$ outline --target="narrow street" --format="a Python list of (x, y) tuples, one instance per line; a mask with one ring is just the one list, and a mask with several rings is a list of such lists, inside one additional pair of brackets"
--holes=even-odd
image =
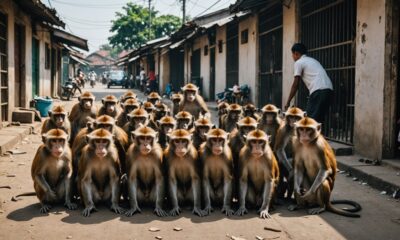
[[(9, 185), (11, 189), (0, 188), (0, 239), (154, 239), (157, 235), (165, 239), (228, 239), (227, 235), (239, 237), (250, 240), (257, 236), (268, 239), (398, 239), (400, 235), (400, 202), (381, 194), (376, 190), (353, 181), (350, 177), (338, 173), (333, 194), (333, 199), (350, 199), (359, 202), (363, 207), (360, 219), (347, 218), (326, 212), (318, 216), (307, 215), (305, 211), (289, 212), (286, 206), (276, 206), (276, 210), (272, 212), (272, 219), (261, 220), (253, 209), (243, 217), (225, 217), (218, 209), (209, 216), (202, 218), (192, 215), (189, 209), (183, 209), (183, 213), (178, 217), (170, 217), (160, 218), (154, 215), (151, 208), (144, 208), (142, 213), (129, 218), (112, 212), (105, 206), (98, 205), (99, 212), (94, 212), (89, 218), (85, 218), (81, 215), (82, 205), (75, 211), (70, 211), (61, 206), (54, 207), (49, 214), (41, 214), (39, 210), (40, 206), (36, 197), (23, 197), (17, 202), (11, 201), (11, 197), (22, 192), (29, 192), (33, 190), (30, 170), (32, 159), (41, 141), (40, 134), (30, 136), (17, 146), (18, 150), (26, 151), (26, 154), (6, 156), (0, 157), (0, 186)], [(97, 85), (95, 89), (89, 89), (96, 95), (96, 99), (99, 104), (102, 97), (111, 93), (118, 97), (126, 90), (118, 88), (107, 89), (101, 85)], [(267, 226), (282, 231), (274, 232), (263, 229)], [(158, 232), (148, 231), (152, 227), (159, 228)], [(174, 227), (180, 227), (183, 231), (174, 231)], [(139, 98), (143, 98), (143, 94), (138, 93)], [(211, 111), (214, 116), (217, 112)], [(65, 105), (71, 107), (70, 103)]]

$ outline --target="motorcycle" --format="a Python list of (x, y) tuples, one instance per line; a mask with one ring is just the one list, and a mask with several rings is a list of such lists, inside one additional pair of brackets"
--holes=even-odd
[(225, 101), (231, 104), (231, 103), (235, 103), (243, 105), (248, 103), (251, 101), (250, 96), (250, 87), (246, 84), (239, 86), (235, 86), (232, 88), (225, 88), (225, 91), (216, 94), (217, 100), (217, 102)]
[(66, 85), (60, 87), (62, 87), (62, 93), (61, 97), (63, 100), (67, 100), (69, 101), (75, 94), (77, 89), (81, 94), (82, 92), (80, 88), (76, 81), (70, 79), (64, 84)]

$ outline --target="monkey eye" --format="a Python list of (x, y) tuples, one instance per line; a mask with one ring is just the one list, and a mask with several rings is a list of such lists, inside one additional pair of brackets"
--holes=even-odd
[(55, 118), (59, 118), (60, 117), (64, 119), (65, 117), (65, 115), (63, 114), (55, 114), (54, 116)]
[(251, 140), (251, 143), (254, 144), (258, 145), (263, 143), (265, 141), (261, 140)]
[(104, 144), (108, 143), (108, 140), (104, 139), (96, 139), (93, 141), (97, 144)]
[(143, 141), (141, 142), (145, 141), (148, 141), (152, 140), (152, 137), (146, 136), (139, 136), (139, 141)]
[(135, 117), (134, 120), (139, 121), (145, 121), (146, 119), (146, 117)]

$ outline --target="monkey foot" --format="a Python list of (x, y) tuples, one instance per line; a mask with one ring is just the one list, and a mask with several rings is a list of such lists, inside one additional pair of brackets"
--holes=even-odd
[(224, 206), (221, 210), (222, 213), (225, 213), (226, 216), (231, 216), (235, 213), (234, 212), (230, 207), (226, 206)]
[(45, 213), (49, 212), (49, 211), (52, 207), (52, 206), (47, 204), (43, 204), (41, 208), (40, 207), (40, 211), (41, 213)]
[(77, 204), (69, 202), (65, 203), (64, 206), (66, 206), (69, 210), (73, 210), (77, 209)]
[(117, 205), (112, 205), (111, 208), (111, 210), (118, 214), (123, 214), (125, 211), (123, 208)]
[(192, 212), (192, 213), (197, 215), (201, 217), (202, 217), (207, 215), (205, 211), (203, 211), (200, 209), (196, 207), (195, 207)]
[(325, 211), (325, 207), (318, 207), (316, 208), (312, 208), (308, 210), (308, 213), (312, 215), (316, 215), (321, 213)]
[(169, 213), (170, 216), (177, 216), (181, 213), (181, 209), (178, 207), (176, 207), (172, 209)]
[(165, 217), (168, 216), (167, 212), (163, 210), (162, 209), (157, 207), (158, 208), (155, 208), (154, 212), (157, 216), (161, 217)]
[(247, 212), (248, 214), (248, 210), (244, 207), (240, 207), (235, 213), (236, 216), (242, 216), (246, 214)]
[(260, 212), (260, 218), (264, 219), (271, 218), (273, 217), (269, 214), (268, 210), (264, 210)]
[(298, 205), (294, 204), (292, 206), (291, 204), (288, 208), (289, 211), (294, 211), (298, 209)]
[(95, 205), (92, 205), (87, 207), (83, 210), (82, 215), (85, 217), (89, 217), (91, 212), (93, 211), (97, 211), (97, 209), (93, 206)]
[(134, 207), (125, 212), (125, 214), (127, 217), (131, 217), (132, 216), (136, 213), (141, 213), (141, 209), (138, 207)]
[(205, 208), (203, 211), (205, 215), (210, 215), (212, 211), (213, 213), (214, 209), (210, 206), (208, 206), (206, 207)]

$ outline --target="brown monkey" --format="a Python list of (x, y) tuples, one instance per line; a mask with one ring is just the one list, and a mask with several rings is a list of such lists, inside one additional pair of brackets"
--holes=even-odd
[(165, 116), (158, 121), (159, 131), (159, 138), (158, 140), (160, 145), (164, 150), (168, 145), (168, 139), (167, 135), (173, 131), (176, 127), (176, 121), (173, 117), (169, 116)]
[(198, 88), (195, 84), (189, 83), (182, 88), (183, 94), (183, 98), (181, 102), (180, 101), (179, 111), (186, 111), (190, 113), (196, 119), (198, 118), (200, 113), (208, 117), (211, 117), (209, 110), (205, 102), (202, 97), (198, 94)]
[(193, 140), (193, 144), (197, 150), (198, 148), (199, 150), (200, 145), (204, 142), (206, 141), (206, 133), (214, 126), (211, 121), (208, 117), (200, 116), (201, 117), (194, 122)]
[(133, 98), (129, 98), (131, 99), (127, 99), (125, 102), (121, 103), (123, 110), (119, 115), (116, 123), (119, 127), (123, 128), (123, 127), (128, 121), (128, 114), (134, 110), (140, 107), (140, 103), (137, 99)]
[(242, 115), (242, 107), (238, 104), (230, 104), (227, 110), (227, 114), (225, 114), (222, 118), (222, 123), (221, 128), (228, 132), (230, 132), (234, 130), (237, 126), (237, 124), (236, 123), (241, 119)]
[(97, 113), (97, 109), (94, 103), (95, 99), (95, 96), (91, 93), (87, 91), (83, 93), (78, 97), (79, 103), (75, 104), (73, 107), (69, 116), (69, 119), (71, 123), (71, 131), (70, 144), (72, 145), (76, 135), (80, 130), (81, 129), (85, 127), (88, 121), (88, 117), (95, 118)]
[(201, 210), (201, 187), (198, 158), (198, 154), (192, 143), (192, 136), (189, 131), (182, 129), (178, 129), (169, 134), (169, 145), (165, 151), (166, 168), (168, 173), (168, 180), (170, 199), (173, 208), (170, 212), (170, 215), (175, 216), (180, 214), (181, 210), (178, 203), (187, 200), (193, 201), (194, 206), (192, 213), (196, 214), (200, 216), (204, 216), (205, 212)]
[(123, 129), (128, 135), (128, 139), (131, 140), (131, 132), (135, 130), (139, 127), (143, 125), (143, 126), (147, 126), (149, 122), (149, 115), (147, 111), (143, 108), (142, 107), (132, 111), (128, 116), (129, 122), (127, 122), (123, 128)]
[(243, 116), (246, 117), (248, 116), (253, 118), (258, 121), (260, 118), (260, 117), (257, 112), (258, 112), (258, 110), (255, 106), (254, 104), (249, 103), (244, 106), (243, 107)]
[[(341, 209), (335, 208), (330, 200), (330, 196), (332, 192), (334, 184), (336, 172), (336, 158), (332, 149), (321, 133), (321, 125), (311, 118), (306, 117), (295, 123), (295, 128), (296, 136), (294, 139), (294, 149), (295, 153), (294, 160), (294, 188), (297, 205), (290, 206), (288, 210), (294, 210), (299, 206), (318, 205), (318, 207), (309, 209), (308, 214), (319, 214), (326, 210), (341, 215), (349, 217), (360, 217), (360, 215)], [(350, 211), (357, 211), (361, 210), (361, 206), (355, 202), (346, 200), (338, 201), (337, 202), (353, 205), (355, 208)]]
[(159, 120), (163, 117), (169, 114), (170, 110), (167, 105), (161, 102), (157, 102), (154, 106), (155, 107), (152, 114), (151, 114), (149, 122), (149, 127), (150, 127), (157, 131), (159, 130), (158, 123)]
[(139, 203), (148, 202), (155, 203), (154, 213), (160, 217), (167, 216), (167, 213), (163, 210), (162, 205), (164, 198), (165, 183), (162, 168), (162, 162), (163, 152), (160, 146), (157, 142), (157, 133), (150, 127), (143, 126), (135, 130), (132, 134), (134, 138), (134, 142), (127, 151), (128, 181), (128, 186), (130, 209), (126, 212), (126, 216), (133, 216), (136, 212), (140, 212)]
[(104, 129), (97, 129), (87, 135), (88, 140), (88, 145), (85, 146), (82, 152), (82, 156), (79, 162), (78, 181), (78, 188), (85, 207), (82, 213), (87, 218), (93, 210), (96, 210), (95, 205), (97, 202), (102, 201), (111, 202), (111, 210), (119, 214), (123, 213), (124, 211), (119, 205), (119, 200), (120, 169), (120, 164), (118, 156), (118, 152), (114, 144), (112, 133)]
[(121, 112), (121, 110), (118, 105), (118, 99), (113, 95), (108, 95), (102, 99), (102, 104), (103, 104), (99, 110), (97, 116), (106, 115), (110, 116), (116, 119), (119, 115)]
[(172, 95), (171, 98), (172, 104), (173, 102), (172, 116), (175, 116), (179, 111), (179, 105), (182, 100), (183, 97), (182, 96), (180, 93), (176, 93)]
[(271, 104), (267, 104), (261, 109), (262, 113), (262, 116), (260, 120), (259, 119), (258, 127), (261, 131), (262, 130), (267, 133), (268, 136), (270, 136), (270, 144), (273, 149), (275, 145), (275, 140), (277, 132), (282, 123), (282, 120), (279, 115), (280, 113), (280, 109), (276, 107), (277, 106)]
[(147, 97), (147, 101), (150, 102), (154, 105), (158, 102), (161, 101), (162, 98), (161, 97), (157, 92), (151, 92)]
[(239, 162), (240, 176), (240, 183), (239, 190), (240, 196), (239, 200), (240, 206), (235, 214), (240, 216), (247, 213), (246, 203), (249, 203), (254, 206), (259, 205), (258, 203), (262, 202), (259, 210), (260, 218), (271, 218), (269, 211), (272, 197), (273, 197), (276, 184), (279, 178), (279, 169), (278, 164), (268, 142), (268, 137), (264, 131), (258, 129), (250, 132), (246, 137), (246, 145), (241, 149)]
[(63, 106), (57, 105), (59, 106), (54, 106), (48, 113), (49, 117), (50, 118), (45, 120), (42, 126), (41, 134), (43, 134), (52, 129), (60, 129), (64, 130), (69, 136), (71, 133), (71, 126), (70, 122), (68, 118), (68, 113)]
[(227, 108), (228, 110), (229, 105), (228, 103), (223, 101), (219, 103), (217, 109), (218, 107), (218, 127), (221, 128), (222, 126), (222, 118), (227, 112)]
[(179, 111), (177, 115), (175, 115), (175, 118), (177, 122), (177, 129), (181, 129), (190, 130), (193, 128), (194, 118), (189, 112), (185, 111), (181, 111), (180, 113)]
[(143, 103), (142, 106), (148, 113), (150, 115), (151, 115), (154, 109), (154, 106), (151, 102), (147, 101)]
[(60, 129), (52, 129), (42, 135), (43, 143), (38, 149), (32, 163), (31, 172), (32, 177), (36, 194), (42, 206), (41, 205), (40, 213), (47, 213), (51, 207), (50, 204), (64, 201), (64, 205), (71, 210), (77, 208), (77, 205), (71, 202), (71, 190), (72, 162), (71, 150), (68, 145), (68, 137), (67, 133)]
[(134, 92), (130, 91), (126, 91), (120, 98), (121, 108), (122, 106), (122, 105), (126, 100), (131, 99), (136, 99), (137, 101), (137, 96)]
[(210, 214), (213, 210), (211, 203), (222, 203), (222, 208), (221, 212), (227, 214), (225, 215), (230, 216), (235, 212), (231, 209), (232, 193), (232, 183), (233, 179), (232, 174), (233, 169), (232, 154), (227, 142), (228, 142), (228, 133), (221, 129), (211, 129), (206, 135), (207, 141), (201, 145), (199, 153), (201, 160), (202, 158), (203, 172), (203, 185), (205, 205), (205, 214)]

